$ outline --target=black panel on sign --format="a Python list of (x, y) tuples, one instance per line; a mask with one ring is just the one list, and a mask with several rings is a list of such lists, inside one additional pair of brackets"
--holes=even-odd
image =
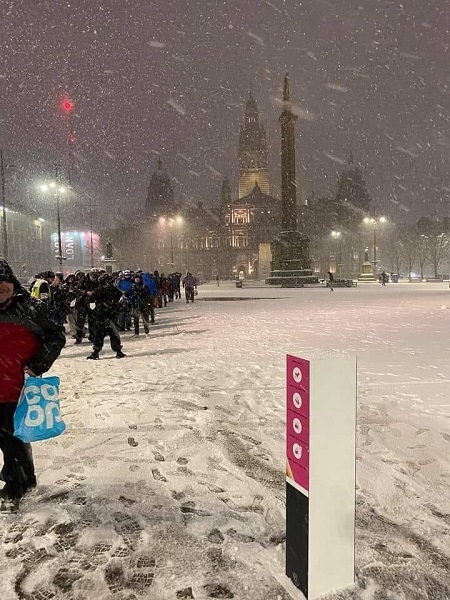
[(286, 482), (286, 575), (293, 581), (294, 585), (302, 591), (306, 598), (308, 598), (308, 534), (309, 502), (308, 498), (294, 487)]

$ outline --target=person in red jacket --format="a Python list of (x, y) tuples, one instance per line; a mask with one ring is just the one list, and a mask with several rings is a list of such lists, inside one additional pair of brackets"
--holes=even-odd
[(0, 477), (5, 481), (5, 486), (0, 492), (0, 497), (12, 500), (19, 500), (26, 491), (36, 485), (31, 446), (14, 437), (14, 414), (24, 383), (25, 374), (38, 377), (48, 370), (59, 355), (65, 344), (64, 329), (48, 318), (47, 308), (44, 303), (33, 297), (20, 285), (11, 268), (5, 260), (0, 259), (0, 449), (3, 454), (3, 466)]

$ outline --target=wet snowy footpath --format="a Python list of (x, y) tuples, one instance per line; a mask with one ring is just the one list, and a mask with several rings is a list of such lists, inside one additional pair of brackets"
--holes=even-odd
[(353, 289), (286, 290), (247, 286), (240, 290), (228, 283), (201, 286), (194, 305), (178, 301), (159, 311), (149, 338), (122, 336), (127, 358), (119, 361), (106, 346), (99, 361), (86, 361), (90, 346), (69, 343), (51, 373), (61, 376), (62, 406), (68, 431), (59, 438), (33, 445), (39, 486), (24, 500), (18, 514), (0, 516), (1, 600), (47, 600), (54, 599), (141, 600), (232, 598), (240, 600), (283, 600), (304, 598), (284, 576), (284, 373), (286, 352), (302, 356), (357, 354), (358, 360), (357, 519), (357, 581), (354, 588), (333, 594), (326, 600), (447, 600), (450, 596), (450, 438), (449, 415), (450, 381), (450, 290), (443, 284), (366, 285)]

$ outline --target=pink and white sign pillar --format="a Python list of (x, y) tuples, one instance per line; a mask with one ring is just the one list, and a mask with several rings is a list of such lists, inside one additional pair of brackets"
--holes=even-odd
[(303, 593), (307, 600), (314, 600), (334, 590), (346, 587), (354, 583), (355, 563), (355, 497), (357, 381), (355, 357), (308, 360), (288, 355), (286, 366), (287, 425), (286, 430), (286, 574)]

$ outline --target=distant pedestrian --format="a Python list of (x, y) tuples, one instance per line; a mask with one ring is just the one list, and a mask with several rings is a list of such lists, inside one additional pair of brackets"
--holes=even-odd
[(219, 287), (220, 277), (219, 279), (219, 274), (217, 274), (216, 279), (217, 283), (217, 287)]
[(185, 290), (186, 303), (189, 303), (189, 301), (194, 302), (195, 290), (197, 286), (197, 279), (188, 271), (182, 282), (182, 284)]
[(333, 292), (334, 290), (334, 277), (332, 272), (330, 270), (328, 273), (328, 280), (330, 291)]

